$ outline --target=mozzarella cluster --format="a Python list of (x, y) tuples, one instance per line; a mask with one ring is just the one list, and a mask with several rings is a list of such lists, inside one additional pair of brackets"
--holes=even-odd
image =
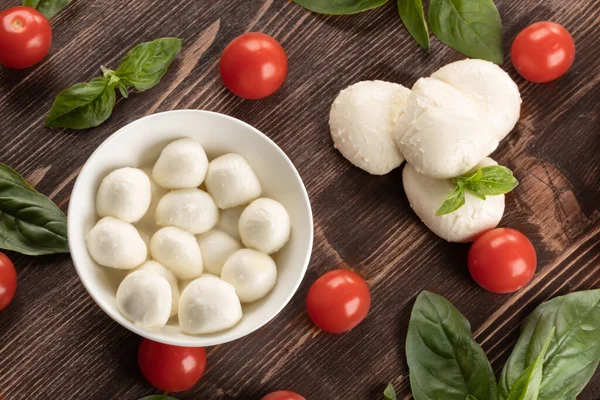
[(145, 328), (161, 328), (177, 315), (180, 329), (187, 334), (208, 334), (231, 328), (242, 319), (242, 304), (254, 302), (263, 298), (273, 289), (277, 280), (277, 266), (271, 255), (279, 251), (290, 240), (291, 228), (290, 218), (283, 205), (273, 199), (262, 197), (262, 186), (253, 169), (241, 155), (231, 153), (222, 155), (210, 161), (200, 143), (188, 137), (172, 142), (164, 148), (152, 169), (121, 168), (109, 173), (100, 183), (96, 198), (96, 210), (100, 219), (88, 233), (87, 244), (90, 255), (100, 266), (129, 271), (117, 289), (116, 305), (125, 318)]
[(449, 241), (471, 241), (479, 234), (498, 225), (504, 210), (504, 195), (490, 196), (484, 202), (467, 192), (465, 206), (448, 215), (436, 216), (436, 211), (453, 189), (451, 179), (484, 165), (496, 164), (488, 157), (514, 127), (519, 118), (521, 101), (519, 90), (508, 74), (495, 64), (483, 60), (467, 59), (446, 65), (427, 78), (420, 78), (410, 90), (393, 83), (377, 81), (359, 82), (342, 91), (334, 101), (330, 112), (330, 129), (335, 147), (353, 164), (372, 174), (379, 175), (387, 173), (407, 161), (403, 174), (404, 187), (411, 206), (416, 213), (435, 234)]

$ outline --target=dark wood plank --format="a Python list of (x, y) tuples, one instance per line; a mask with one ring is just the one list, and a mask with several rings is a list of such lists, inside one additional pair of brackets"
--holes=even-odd
[[(530, 286), (512, 295), (498, 296), (482, 291), (471, 281), (465, 266), (468, 246), (445, 243), (429, 232), (409, 209), (398, 170), (384, 177), (373, 177), (350, 165), (332, 147), (327, 124), (328, 108), (339, 89), (363, 79), (387, 79), (408, 86), (448, 62), (462, 57), (434, 39), (430, 53), (421, 51), (400, 24), (393, 4), (359, 15), (340, 17), (314, 16), (291, 2), (279, 0), (192, 1), (76, 0), (53, 20), (54, 42), (51, 56), (38, 66), (24, 71), (0, 70), (0, 161), (13, 166), (66, 210), (75, 177), (93, 150), (118, 128), (149, 113), (180, 108), (207, 109), (235, 116), (265, 132), (283, 148), (299, 169), (310, 194), (315, 218), (315, 249), (306, 279), (288, 307), (266, 327), (241, 340), (209, 349), (209, 369), (199, 385), (180, 398), (256, 400), (269, 391), (284, 388), (300, 392), (309, 399), (379, 399), (387, 381), (395, 384), (402, 399), (411, 397), (403, 346), (414, 296), (422, 289), (434, 290), (450, 299), (471, 321), (476, 339), (483, 345), (498, 373), (514, 344), (523, 318), (545, 299), (577, 290), (600, 287), (600, 134), (598, 117), (600, 113), (600, 13), (595, 0), (496, 0), (504, 22), (506, 49), (521, 28), (535, 21), (549, 19), (565, 24), (575, 37), (578, 53), (573, 69), (559, 81), (544, 85), (531, 84), (518, 77), (508, 60), (504, 67), (519, 85), (524, 100), (521, 121), (495, 154), (495, 159), (514, 170), (522, 185), (508, 197), (503, 225), (520, 229), (533, 239), (539, 255), (538, 273)], [(0, 313), (0, 397), (7, 400), (54, 398), (87, 399), (133, 399), (156, 392), (137, 371), (136, 354), (139, 338), (111, 321), (93, 302), (78, 280), (68, 256), (33, 258), (11, 254), (19, 273), (18, 294), (9, 309)], [(42, 121), (56, 94), (73, 83), (97, 76), (99, 65), (113, 66), (135, 43), (163, 36), (178, 36), (187, 40), (184, 51), (158, 88), (119, 101), (110, 120), (98, 128), (82, 132), (43, 128)], [(218, 57), (230, 39), (246, 31), (265, 31), (283, 42), (291, 64), (284, 89), (263, 101), (246, 101), (233, 96), (219, 83)], [(360, 272), (372, 287), (373, 307), (365, 322), (348, 334), (332, 336), (319, 331), (310, 323), (303, 306), (308, 287), (321, 273), (344, 264)], [(600, 396), (600, 371), (581, 395), (581, 400), (597, 400)], [(14, 5), (16, 1), (1, 0), (1, 9)]]

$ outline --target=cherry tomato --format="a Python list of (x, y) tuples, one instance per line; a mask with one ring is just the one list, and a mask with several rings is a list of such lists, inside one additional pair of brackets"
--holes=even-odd
[(538, 83), (549, 82), (565, 74), (572, 64), (575, 57), (575, 45), (573, 39), (569, 33), (562, 25), (553, 22), (545, 21), (532, 24), (519, 33), (513, 42), (511, 50), (511, 58), (517, 72), (527, 80)]
[(233, 93), (243, 98), (250, 99), (258, 99), (266, 97), (277, 91), (284, 81), (287, 74), (287, 58), (283, 48), (274, 38), (264, 33), (252, 32), (240, 36), (231, 41), (225, 49), (220, 60), (220, 73), (225, 86)]
[(357, 274), (351, 271), (341, 269), (328, 272), (315, 281), (308, 292), (307, 301), (307, 310), (310, 317), (315, 324), (324, 331), (332, 333), (342, 333), (350, 330), (359, 324), (366, 316), (370, 307), (370, 293), (366, 282)]
[(17, 280), (17, 276), (16, 271), (13, 264), (8, 257), (4, 254), (0, 252), (0, 311), (7, 307), (13, 298), (16, 290)]
[(305, 398), (293, 392), (287, 391), (278, 391), (269, 394), (262, 398), (262, 400), (306, 400)]
[(181, 347), (164, 344), (152, 341), (147, 339), (143, 339), (139, 346), (138, 355), (138, 363), (143, 376), (154, 386), (160, 390), (170, 392), (178, 392), (186, 390), (195, 385), (202, 376), (205, 370), (206, 364), (206, 353), (204, 348), (200, 347)]
[(535, 250), (529, 239), (519, 231), (508, 228), (497, 228), (485, 233), (475, 240), (468, 254), (468, 266), (472, 277), (482, 288), (495, 293), (508, 293), (516, 291), (530, 282), (536, 270), (537, 259)]
[(18, 6), (6, 10), (0, 13), (0, 64), (13, 69), (21, 69), (30, 67), (41, 61), (48, 53), (51, 45), (52, 37), (52, 33), (49, 22), (40, 12), (33, 8), (22, 6)]

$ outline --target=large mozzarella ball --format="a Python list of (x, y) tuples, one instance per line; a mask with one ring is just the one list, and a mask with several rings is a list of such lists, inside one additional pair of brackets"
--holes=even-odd
[[(405, 191), (411, 207), (417, 215), (432, 232), (444, 239), (451, 242), (470, 242), (485, 231), (495, 228), (499, 223), (503, 215), (505, 200), (504, 195), (488, 196), (483, 200), (465, 191), (465, 204), (454, 212), (440, 216), (436, 216), (436, 212), (455, 187), (450, 180), (438, 180), (419, 174), (411, 164), (406, 164), (403, 171), (403, 182)], [(478, 164), (477, 168), (493, 165), (498, 165), (492, 160), (487, 158)]]
[(223, 265), (232, 254), (241, 249), (240, 243), (226, 233), (216, 228), (197, 237), (199, 246), (202, 252), (205, 271), (220, 276)]
[(406, 106), (396, 120), (396, 139), (398, 146), (409, 164), (419, 173), (436, 179), (453, 178), (471, 170), (481, 160), (495, 150), (499, 143), (498, 135), (484, 108), (465, 96), (451, 85), (434, 78), (421, 78), (414, 85)]
[(262, 252), (251, 249), (241, 249), (232, 255), (226, 262), (221, 271), (221, 278), (230, 284), (234, 287), (239, 298), (242, 303), (248, 303), (256, 301), (267, 295), (273, 288), (277, 279), (277, 271), (276, 264), (270, 256)]
[(491, 62), (477, 59), (466, 59), (448, 64), (431, 75), (431, 77), (442, 81), (452, 86), (474, 102), (483, 107), (487, 112), (492, 123), (495, 127), (500, 141), (513, 129), (519, 118), (521, 99), (518, 87), (508, 74), (497, 65)]
[(172, 299), (171, 288), (168, 281), (162, 276), (154, 272), (143, 270), (137, 270), (126, 276), (117, 289), (116, 300), (117, 306), (122, 315), (131, 321), (144, 327), (153, 328), (158, 328), (164, 326), (167, 322), (170, 316)]
[(394, 128), (396, 117), (404, 107), (410, 94), (410, 90), (399, 84), (381, 81), (363, 81), (352, 85), (341, 91), (332, 104), (329, 121), (331, 134), (335, 146), (349, 162), (371, 174), (378, 175), (386, 174), (401, 164), (404, 159), (394, 140)]
[(152, 237), (150, 243), (150, 251), (153, 258), (164, 266), (171, 270), (178, 279), (192, 279), (201, 275), (203, 271), (203, 263), (201, 251), (195, 237), (190, 233), (175, 227), (165, 227), (157, 231)]
[(187, 285), (181, 294), (179, 308), (179, 323), (183, 332), (190, 334), (204, 334), (218, 332), (232, 327), (239, 322), (242, 316), (242, 310), (239, 298), (236, 294), (234, 287), (217, 277), (211, 276), (203, 276), (194, 280)]
[(142, 170), (135, 168), (120, 168), (109, 173), (102, 181), (96, 195), (96, 208), (97, 212), (100, 217), (111, 216), (122, 220), (126, 222), (134, 223), (141, 219), (148, 210), (151, 202), (151, 183), (149, 178)]
[(258, 178), (251, 167), (243, 157), (237, 154), (231, 153), (219, 157), (210, 162), (205, 182), (207, 190), (213, 197), (215, 202), (219, 208), (225, 209), (245, 204), (259, 197), (262, 193), (262, 188)]
[(222, 210), (220, 213), (219, 220), (216, 227), (221, 230), (225, 232), (229, 235), (235, 239), (239, 241), (241, 240), (238, 227), (239, 223), (239, 219), (245, 207), (246, 206), (241, 206)]
[(211, 196), (207, 193), (199, 189), (179, 189), (168, 193), (160, 199), (157, 206), (155, 215), (158, 226), (174, 226), (182, 229), (194, 234), (199, 234), (207, 231), (211, 229), (216, 225), (219, 215), (219, 211)]
[(192, 188), (199, 187), (203, 182), (207, 173), (208, 159), (201, 145), (196, 141), (190, 138), (183, 138), (170, 143), (162, 151), (152, 171), (152, 178), (161, 186), (169, 189)]
[(173, 272), (168, 269), (161, 264), (155, 261), (150, 260), (141, 265), (136, 271), (148, 271), (159, 275), (166, 279), (170, 286), (171, 290), (171, 309), (170, 316), (177, 314), (180, 294), (179, 286), (178, 281), (176, 277)]
[(92, 228), (87, 237), (87, 246), (91, 257), (99, 264), (103, 266), (119, 269), (132, 269), (143, 263), (147, 258), (147, 247), (135, 227), (128, 223), (112, 217), (106, 217), (98, 221), (96, 225)]
[(239, 224), (239, 231), (242, 241), (246, 247), (254, 248), (268, 254), (274, 253), (280, 250), (289, 240), (291, 229), (291, 225), (290, 218), (286, 210), (281, 204), (274, 200), (266, 198), (261, 198), (254, 201), (244, 209), (240, 217)]

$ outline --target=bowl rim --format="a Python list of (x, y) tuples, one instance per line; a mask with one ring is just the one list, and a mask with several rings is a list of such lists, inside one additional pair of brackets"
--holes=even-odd
[[(243, 337), (247, 336), (261, 328), (274, 319), (289, 303), (298, 290), (306, 274), (312, 255), (314, 236), (314, 225), (312, 209), (307, 190), (297, 169), (287, 155), (273, 140), (256, 128), (245, 122), (231, 116), (212, 111), (188, 109), (179, 109), (150, 114), (135, 120), (123, 126), (113, 133), (102, 142), (87, 159), (77, 177), (70, 196), (75, 197), (81, 184), (81, 177), (86, 175), (91, 160), (98, 156), (111, 142), (126, 134), (126, 128), (130, 128), (148, 119), (157, 118), (165, 114), (178, 114), (197, 113), (225, 119), (244, 126), (255, 134), (261, 137), (280, 154), (291, 169), (301, 189), (302, 200), (307, 206), (309, 221), (309, 242), (305, 257), (302, 263), (301, 273), (293, 288), (279, 306), (269, 313), (250, 328), (235, 335), (228, 337), (226, 335), (227, 330), (216, 332), (217, 338), (206, 339), (199, 335), (189, 335), (184, 337), (170, 336), (166, 339), (158, 336), (154, 331), (145, 329), (126, 319), (120, 319), (115, 316), (118, 312), (116, 308), (110, 307), (103, 302), (82, 276), (83, 267), (79, 266), (76, 254), (73, 250), (75, 246), (69, 233), (76, 223), (75, 216), (76, 212), (71, 212), (73, 202), (70, 201), (67, 213), (67, 222), (68, 242), (73, 264), (79, 279), (88, 293), (99, 307), (114, 321), (128, 330), (144, 338), (169, 345), (193, 347), (213, 346), (234, 341)], [(225, 335), (225, 339), (219, 339), (221, 332)]]

